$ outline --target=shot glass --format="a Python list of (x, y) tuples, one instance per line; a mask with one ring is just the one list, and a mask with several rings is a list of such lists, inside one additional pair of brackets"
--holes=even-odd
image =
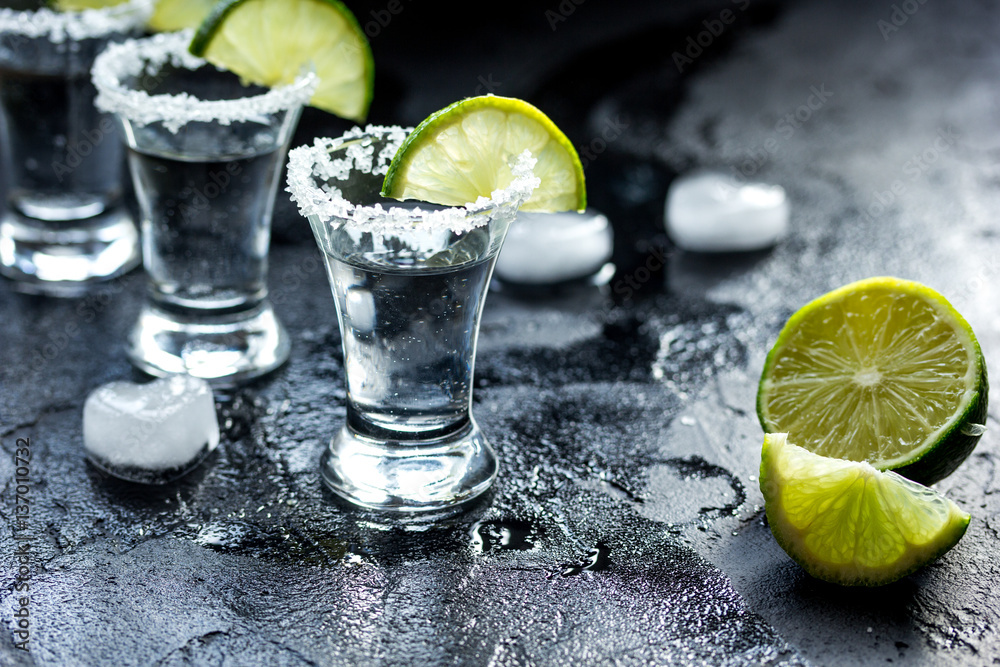
[(96, 109), (90, 71), (95, 56), (109, 43), (140, 33), (152, 10), (152, 0), (133, 0), (113, 7), (75, 12), (58, 12), (45, 8), (17, 11), (10, 2), (0, 4), (0, 155), (7, 177), (7, 191), (0, 226), (0, 273), (16, 281), (21, 291), (69, 296), (84, 292), (92, 283), (110, 279), (135, 267), (139, 260), (139, 242), (135, 224), (123, 206), (122, 149), (112, 118)]
[(409, 206), (379, 197), (382, 180), (407, 130), (372, 126), (291, 150), (288, 171), (289, 192), (309, 221), (324, 258), (338, 314), (347, 387), (346, 420), (320, 458), (321, 476), (334, 493), (362, 507), (405, 512), (443, 510), (478, 496), (490, 486), (498, 472), (497, 456), (471, 414), (473, 372), (480, 315), (496, 259), (510, 224), (539, 181), (532, 174), (533, 158), (523, 154), (512, 168), (516, 178), (509, 187), (466, 207)]
[(288, 86), (272, 89), (243, 85), (235, 74), (220, 70), (187, 52), (190, 31), (130, 41), (109, 47), (94, 63), (93, 78), (98, 90), (97, 106), (116, 115), (124, 131), (132, 177), (141, 212), (143, 262), (148, 278), (148, 298), (128, 338), (127, 353), (134, 366), (155, 376), (181, 372), (205, 379), (216, 386), (233, 385), (276, 369), (289, 357), (289, 337), (273, 313), (266, 284), (272, 210), (281, 167), (301, 109), (315, 91), (316, 75), (307, 72)]

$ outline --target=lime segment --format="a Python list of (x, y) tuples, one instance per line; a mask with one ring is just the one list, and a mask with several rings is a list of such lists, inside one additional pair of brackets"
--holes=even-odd
[(191, 43), (191, 52), (235, 73), (245, 80), (258, 85), (273, 87), (292, 83), (307, 68), (313, 67), (321, 82), (309, 104), (351, 120), (362, 121), (368, 113), (373, 91), (374, 67), (369, 43), (353, 15), (339, 0), (222, 0), (212, 10), (199, 27)]
[(155, 11), (149, 22), (149, 28), (158, 32), (170, 32), (190, 28), (197, 28), (208, 14), (216, 3), (216, 0), (157, 0)]
[(837, 584), (875, 586), (890, 583), (932, 561), (953, 547), (965, 533), (971, 516), (940, 494), (892, 472), (880, 472), (867, 463), (838, 460), (819, 456), (788, 442), (784, 432), (765, 435), (760, 470), (760, 485), (771, 530), (781, 547), (812, 576)]
[(758, 391), (757, 408), (765, 432), (787, 432), (796, 443), (820, 455), (856, 461), (867, 461), (880, 470), (893, 469), (919, 482), (930, 484), (950, 474), (974, 449), (985, 422), (988, 387), (985, 362), (971, 327), (940, 294), (919, 283), (891, 278), (873, 278), (842, 287), (804, 306), (788, 320), (767, 358)]
[(411, 199), (449, 206), (461, 206), (509, 185), (512, 179), (510, 164), (514, 157), (527, 150), (538, 160), (533, 173), (542, 181), (522, 210), (547, 211), (583, 210), (586, 206), (586, 192), (582, 166), (576, 151), (568, 139), (556, 125), (538, 109), (522, 100), (487, 95), (459, 101), (429, 116), (409, 135), (392, 161), (384, 182), (382, 195), (400, 200)]

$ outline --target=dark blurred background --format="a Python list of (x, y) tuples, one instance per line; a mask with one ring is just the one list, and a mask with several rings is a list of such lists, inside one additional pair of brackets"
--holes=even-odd
[[(685, 97), (685, 82), (720, 58), (747, 33), (773, 23), (781, 14), (782, 3), (766, 0), (618, 0), (558, 0), (471, 4), (462, 8), (407, 0), (347, 1), (369, 39), (376, 67), (375, 92), (369, 123), (415, 125), (431, 113), (461, 98), (489, 93), (525, 99), (549, 115), (577, 147), (585, 167), (590, 205), (610, 216), (617, 235), (614, 261), (620, 271), (630, 271), (654, 249), (670, 252), (662, 224), (662, 207), (667, 188), (676, 174), (694, 165), (665, 139), (670, 117)], [(312, 135), (338, 135), (351, 124), (307, 108), (294, 143), (309, 141)]]

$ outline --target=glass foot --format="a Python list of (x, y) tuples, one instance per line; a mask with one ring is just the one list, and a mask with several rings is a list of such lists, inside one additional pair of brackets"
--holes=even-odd
[(183, 373), (204, 379), (216, 387), (232, 386), (275, 370), (288, 359), (290, 348), (289, 336), (276, 317), (270, 304), (265, 302), (252, 309), (236, 313), (210, 315), (197, 311), (181, 314), (146, 304), (129, 336), (127, 353), (130, 360), (140, 370), (155, 376)]
[(498, 466), (496, 454), (474, 421), (470, 420), (469, 424), (460, 431), (432, 440), (385, 441), (364, 436), (351, 430), (345, 425), (322, 454), (320, 464), (323, 481), (336, 494), (357, 505), (371, 509), (401, 512), (421, 512), (445, 509), (473, 499), (488, 489), (496, 477)]
[(139, 239), (135, 225), (125, 210), (114, 210), (89, 219), (60, 222), (30, 219), (13, 212), (6, 213), (0, 223), (0, 273), (16, 282), (16, 289), (22, 292), (71, 297), (85, 293), (95, 284), (112, 279), (127, 272), (138, 265), (140, 260)]

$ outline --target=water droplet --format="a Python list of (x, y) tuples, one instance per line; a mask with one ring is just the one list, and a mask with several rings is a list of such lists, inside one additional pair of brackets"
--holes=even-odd
[(588, 550), (587, 554), (576, 563), (560, 565), (561, 571), (561, 575), (565, 577), (577, 575), (585, 571), (598, 571), (606, 569), (609, 564), (610, 547), (602, 543), (598, 543), (594, 548)]
[(961, 429), (961, 433), (967, 436), (976, 437), (983, 435), (987, 430), (986, 425), (971, 423), (964, 424)]
[(517, 520), (492, 520), (475, 523), (470, 531), (475, 551), (482, 553), (497, 550), (510, 550), (527, 551), (535, 548), (535, 542), (538, 536), (536, 527), (529, 522)]

